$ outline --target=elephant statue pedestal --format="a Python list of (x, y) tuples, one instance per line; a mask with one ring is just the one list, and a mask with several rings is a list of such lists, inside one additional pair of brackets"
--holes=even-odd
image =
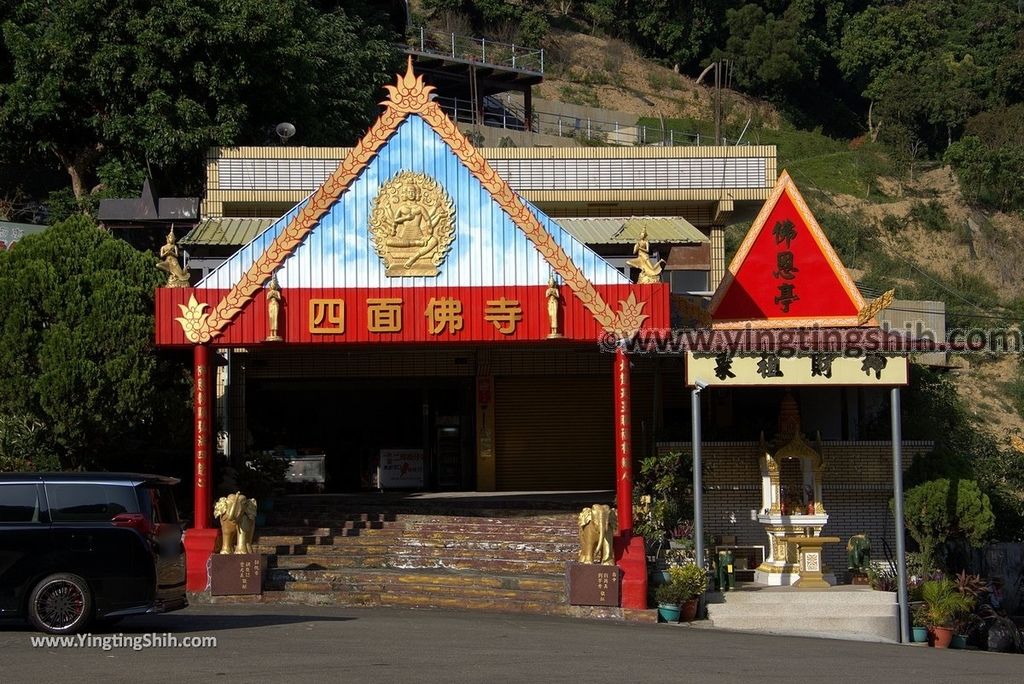
[(261, 595), (266, 562), (262, 554), (213, 554), (210, 559), (210, 587), (212, 596), (245, 595)]
[(617, 566), (572, 562), (568, 562), (566, 569), (567, 594), (570, 605), (589, 606), (620, 607), (621, 599), (621, 571)]

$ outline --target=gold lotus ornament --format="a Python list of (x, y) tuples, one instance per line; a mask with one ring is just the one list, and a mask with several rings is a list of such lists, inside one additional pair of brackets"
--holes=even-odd
[(383, 185), (374, 201), (369, 223), (369, 228), (375, 249), (384, 263), (387, 277), (415, 276), (437, 276), (455, 237), (455, 209), (452, 199), (435, 180), (426, 174), (402, 171)]
[(650, 317), (642, 312), (647, 301), (637, 301), (634, 293), (631, 292), (626, 300), (620, 300), (620, 310), (617, 312), (615, 326), (608, 329), (622, 338), (628, 337), (639, 331), (645, 320)]
[(187, 339), (194, 343), (207, 343), (211, 338), (209, 329), (206, 324), (209, 313), (204, 311), (209, 304), (198, 302), (193, 293), (187, 305), (179, 304), (182, 316), (175, 319), (181, 326)]

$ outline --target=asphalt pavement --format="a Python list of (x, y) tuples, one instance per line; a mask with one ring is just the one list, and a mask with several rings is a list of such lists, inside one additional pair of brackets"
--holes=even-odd
[[(553, 617), (368, 608), (364, 609), (250, 604), (246, 605), (200, 605), (172, 614), (134, 618), (92, 635), (90, 647), (32, 646), (36, 633), (21, 625), (0, 626), (0, 682), (186, 682), (235, 681), (258, 682), (619, 682), (782, 682), (1024, 682), (1024, 656), (967, 651), (943, 651), (913, 646), (735, 633), (673, 625), (632, 624)], [(216, 637), (217, 646), (204, 648), (136, 647), (168, 640), (167, 633), (179, 642), (196, 637)]]

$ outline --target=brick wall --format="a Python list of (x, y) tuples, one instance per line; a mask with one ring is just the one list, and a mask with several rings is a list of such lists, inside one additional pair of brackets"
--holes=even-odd
[[(825, 466), (822, 497), (829, 519), (821, 534), (840, 537), (844, 543), (825, 546), (825, 562), (840, 575), (846, 570), (845, 541), (854, 534), (866, 531), (872, 540), (872, 554), (877, 559), (884, 558), (883, 539), (894, 554), (894, 520), (888, 506), (892, 493), (892, 460), (891, 443), (886, 441), (831, 441), (822, 443)], [(758, 442), (704, 442), (702, 446), (702, 460), (704, 464), (704, 516), (706, 533), (713, 535), (736, 535), (738, 545), (768, 546), (767, 535), (755, 516), (761, 505), (761, 475), (758, 462), (759, 448)], [(903, 447), (903, 468), (907, 469), (915, 455), (929, 452), (934, 447), (931, 442), (905, 441)], [(662, 442), (657, 445), (660, 452), (675, 451), (689, 454), (693, 450), (689, 442)]]

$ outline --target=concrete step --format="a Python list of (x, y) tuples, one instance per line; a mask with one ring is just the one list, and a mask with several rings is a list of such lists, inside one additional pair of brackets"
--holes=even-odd
[(894, 604), (886, 604), (866, 603), (855, 607), (826, 603), (758, 604), (760, 605), (730, 603), (714, 604), (707, 605), (709, 615), (719, 618), (772, 616), (782, 619), (799, 619), (805, 617), (818, 617), (827, 618), (839, 615), (847, 615), (853, 612), (860, 616), (889, 617), (898, 615), (898, 606)]
[(460, 515), (436, 515), (415, 513), (399, 514), (337, 513), (313, 509), (300, 509), (292, 511), (272, 511), (267, 515), (272, 527), (292, 525), (294, 523), (280, 521), (309, 519), (326, 520), (330, 525), (355, 524), (390, 526), (407, 524), (451, 526), (455, 525), (507, 527), (548, 527), (562, 529), (573, 529), (577, 523), (576, 514), (561, 514), (550, 516), (523, 516), (495, 517)]
[(269, 569), (267, 576), (269, 581), (276, 584), (287, 582), (320, 582), (351, 587), (372, 587), (379, 591), (387, 587), (404, 587), (428, 585), (453, 589), (468, 588), (481, 588), (497, 590), (515, 590), (537, 592), (564, 593), (564, 579), (532, 575), (509, 576), (468, 572), (426, 571), (402, 571), (375, 569), (363, 570), (334, 569), (328, 570)]
[(865, 616), (827, 617), (805, 617), (798, 620), (784, 620), (776, 616), (758, 616), (721, 618), (713, 617), (709, 614), (709, 626), (719, 629), (780, 635), (805, 636), (874, 641), (894, 642), (898, 640), (899, 626), (898, 617)]
[(789, 587), (756, 588), (745, 587), (737, 591), (708, 594), (707, 608), (710, 625), (716, 628), (741, 631), (804, 636), (818, 636), (875, 641), (896, 641), (898, 633), (898, 610), (895, 593), (873, 591), (866, 587), (839, 586), (826, 590), (802, 590)]
[(442, 541), (438, 540), (423, 540), (416, 538), (400, 538), (394, 542), (366, 541), (358, 543), (346, 543), (335, 540), (331, 543), (317, 544), (269, 544), (262, 540), (253, 545), (261, 553), (281, 555), (300, 555), (311, 554), (324, 555), (381, 554), (411, 552), (423, 555), (444, 555), (450, 553), (462, 553), (479, 557), (508, 557), (515, 553), (515, 557), (546, 558), (568, 560), (576, 556), (577, 545), (552, 542), (516, 541), (502, 542), (455, 539)]
[(734, 591), (709, 593), (707, 599), (708, 605), (721, 603), (752, 605), (798, 605), (825, 604), (837, 606), (853, 606), (869, 604), (882, 605), (895, 605), (897, 598), (895, 592), (887, 592), (875, 591), (866, 586), (839, 585), (829, 589), (819, 590), (803, 590), (792, 587), (747, 587)]
[(571, 548), (578, 548), (578, 538), (548, 533), (469, 533), (455, 530), (446, 532), (392, 531), (369, 531), (359, 535), (315, 534), (295, 534), (291, 535), (277, 534), (259, 534), (254, 541), (264, 546), (344, 546), (398, 544), (414, 544), (425, 546), (449, 547), (463, 544), (486, 548), (498, 548), (524, 544), (531, 544), (539, 547), (554, 548), (565, 551)]
[(314, 555), (278, 556), (269, 562), (270, 568), (295, 569), (380, 568), (385, 569), (425, 569), (444, 568), (458, 570), (470, 570), (497, 573), (519, 573), (557, 576), (564, 573), (565, 560), (549, 560), (464, 558), (454, 554), (435, 556), (409, 554), (404, 555), (383, 554), (376, 556), (341, 555)]

